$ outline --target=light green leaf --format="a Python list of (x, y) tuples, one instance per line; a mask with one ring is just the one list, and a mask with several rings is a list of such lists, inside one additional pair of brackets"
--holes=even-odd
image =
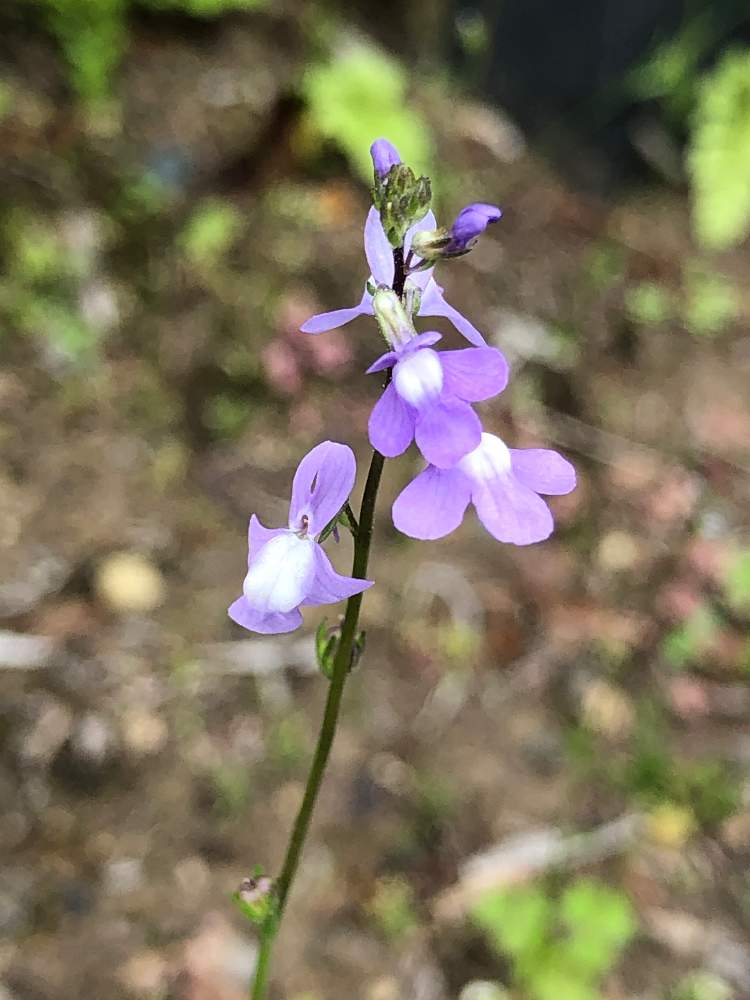
[(418, 173), (429, 171), (433, 155), (432, 138), (424, 120), (406, 103), (407, 76), (400, 64), (373, 47), (366, 45), (355, 45), (326, 63), (312, 67), (305, 74), (302, 85), (303, 94), (308, 104), (311, 124), (320, 136), (336, 143), (347, 156), (358, 173), (370, 183), (372, 179), (372, 165), (369, 153), (370, 144), (379, 137), (385, 137), (395, 145), (405, 162)]
[(725, 249), (740, 242), (746, 235), (750, 226), (750, 49), (729, 51), (710, 74), (704, 79), (699, 89), (687, 162), (692, 181), (693, 220), (697, 238), (708, 248), (718, 250)]

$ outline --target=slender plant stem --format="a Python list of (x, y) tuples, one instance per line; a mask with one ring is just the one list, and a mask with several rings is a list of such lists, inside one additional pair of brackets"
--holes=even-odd
[[(297, 869), (335, 734), (345, 682), (351, 667), (354, 642), (356, 637), (362, 597), (361, 593), (349, 598), (334, 663), (321, 727), (302, 802), (290, 838), (282, 870), (276, 884), (276, 911), (262, 928), (257, 968), (251, 996), (252, 1000), (264, 1000), (272, 947)], [(355, 540), (352, 576), (364, 580), (367, 571), (376, 498), (385, 459), (378, 451), (373, 452), (360, 511), (358, 531)]]
[[(359, 617), (363, 594), (359, 593), (348, 599), (329, 686), (325, 708), (317, 743), (302, 802), (293, 827), (281, 872), (275, 886), (276, 908), (262, 927), (260, 947), (255, 977), (251, 993), (251, 1000), (265, 1000), (272, 947), (297, 870), (335, 735), (345, 683), (352, 665), (354, 644), (357, 636)], [(377, 495), (385, 459), (378, 451), (373, 451), (362, 500), (354, 543), (352, 577), (359, 579), (366, 579)], [(394, 264), (394, 277), (393, 288), (399, 296), (403, 296), (405, 280), (404, 256), (402, 247), (393, 250)], [(390, 381), (390, 370), (385, 378)]]
[[(278, 916), (282, 914), (296, 873), (302, 849), (335, 734), (345, 681), (351, 668), (353, 647), (356, 636), (362, 597), (361, 593), (351, 597), (348, 601), (336, 654), (321, 728), (303, 800), (292, 832), (283, 867), (276, 885)], [(365, 579), (368, 563), (375, 503), (385, 457), (377, 452), (373, 452), (363, 498), (354, 553), (352, 576), (359, 579)]]
[(251, 996), (252, 1000), (256, 1000), (265, 996), (272, 951), (273, 942), (275, 937), (275, 929), (268, 923), (262, 928), (261, 941), (255, 973)]

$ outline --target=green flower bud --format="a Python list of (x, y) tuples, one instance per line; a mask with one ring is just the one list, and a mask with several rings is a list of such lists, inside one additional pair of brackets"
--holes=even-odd
[(244, 878), (233, 898), (235, 902), (249, 920), (259, 926), (263, 926), (276, 910), (276, 899), (272, 880), (265, 876), (257, 876)]
[(417, 178), (409, 167), (401, 162), (390, 167), (387, 175), (381, 176), (376, 175), (376, 182), (372, 192), (373, 202), (380, 213), (382, 225), (389, 241), (394, 248), (402, 246), (406, 232), (413, 224), (423, 218), (429, 209), (431, 200), (431, 186), (429, 178), (422, 176)]
[(413, 338), (416, 333), (411, 317), (398, 295), (391, 289), (385, 286), (380, 286), (376, 291), (373, 297), (373, 305), (375, 316), (385, 339), (389, 346), (394, 347), (404, 344)]

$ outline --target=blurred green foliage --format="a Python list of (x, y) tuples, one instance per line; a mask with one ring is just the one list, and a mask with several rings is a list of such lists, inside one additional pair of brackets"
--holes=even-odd
[(252, 797), (252, 784), (251, 771), (244, 762), (227, 760), (216, 766), (211, 772), (214, 800), (214, 808), (219, 815), (226, 818), (236, 817), (242, 814), (248, 805)]
[(111, 96), (112, 78), (126, 51), (128, 42), (128, 16), (131, 10), (137, 7), (155, 10), (177, 10), (196, 17), (216, 17), (227, 11), (256, 9), (263, 6), (267, 0), (41, 0), (48, 27), (55, 37), (68, 63), (71, 85), (80, 99), (87, 105), (97, 105)]
[(268, 754), (272, 761), (281, 767), (285, 771), (294, 771), (306, 758), (309, 744), (307, 723), (300, 714), (296, 713), (282, 718), (271, 731), (268, 738)]
[(310, 67), (303, 77), (302, 90), (309, 109), (309, 121), (316, 134), (335, 143), (349, 159), (352, 165), (367, 183), (372, 181), (372, 165), (369, 153), (370, 144), (378, 137), (386, 137), (397, 147), (404, 161), (418, 173), (430, 172), (433, 156), (432, 137), (422, 117), (407, 104), (407, 73), (398, 63), (373, 47), (362, 44), (350, 47), (327, 62)]
[(636, 917), (627, 897), (619, 891), (592, 879), (580, 879), (567, 887), (557, 899), (538, 886), (527, 886), (488, 893), (472, 909), (472, 918), (498, 953), (511, 959), (514, 979), (533, 1000), (596, 1000), (600, 983), (614, 967), (637, 930)]
[(655, 282), (649, 281), (644, 281), (628, 289), (625, 294), (625, 309), (630, 318), (637, 323), (645, 325), (655, 325), (663, 322), (672, 316), (674, 308), (672, 297), (667, 289)]
[(740, 306), (738, 293), (731, 283), (719, 274), (692, 269), (686, 273), (685, 280), (685, 301), (683, 309), (683, 321), (690, 332), (699, 336), (711, 336), (721, 333), (738, 315)]
[(734, 553), (730, 561), (723, 583), (725, 597), (732, 608), (739, 613), (750, 613), (750, 549), (744, 548)]
[(611, 775), (627, 796), (648, 807), (671, 803), (690, 811), (701, 826), (712, 828), (736, 811), (740, 800), (740, 791), (737, 781), (723, 762), (718, 760), (693, 760), (677, 758), (667, 744), (657, 706), (650, 702), (641, 708), (633, 749), (624, 761), (615, 763)]
[(181, 248), (189, 260), (197, 266), (208, 267), (215, 266), (230, 247), (237, 236), (241, 225), (241, 217), (239, 211), (229, 202), (219, 199), (208, 199), (198, 205), (180, 236), (179, 241)]
[(87, 269), (85, 254), (78, 254), (65, 243), (57, 227), (45, 218), (19, 210), (12, 210), (1, 220), (0, 233), (5, 262), (5, 273), (0, 282), (0, 314), (8, 326), (17, 328), (22, 333), (42, 340), (58, 360), (78, 365), (88, 364), (96, 358), (100, 335), (82, 316), (79, 302), (80, 286)]
[(694, 112), (688, 162), (692, 183), (694, 223), (698, 239), (709, 249), (722, 250), (738, 243), (746, 236), (750, 227), (750, 50), (734, 50), (726, 53), (715, 68), (701, 83)]
[(671, 995), (670, 1000), (733, 1000), (735, 994), (732, 988), (724, 979), (713, 973), (701, 970), (689, 973), (679, 983)]
[(723, 332), (739, 316), (740, 306), (739, 295), (734, 285), (717, 272), (709, 270), (694, 262), (688, 262), (683, 271), (683, 287), (679, 293), (655, 281), (644, 281), (626, 289), (624, 296), (624, 308), (630, 320), (638, 325), (653, 326), (672, 320), (679, 320), (689, 332), (697, 336), (715, 336)]
[(693, 663), (705, 653), (716, 636), (720, 623), (718, 618), (710, 606), (706, 604), (699, 607), (683, 622), (670, 631), (663, 640), (662, 649), (665, 657), (670, 665), (677, 668), (683, 668)]
[(675, 36), (657, 47), (644, 62), (629, 77), (629, 91), (637, 100), (648, 101), (659, 100), (670, 118), (679, 122), (686, 120), (693, 106), (696, 86), (703, 60), (721, 35), (721, 27), (711, 10), (703, 9), (689, 17)]
[(393, 941), (402, 938), (419, 924), (413, 891), (408, 882), (401, 878), (393, 877), (379, 880), (373, 897), (369, 905), (370, 912), (382, 933)]
[(71, 86), (85, 103), (96, 103), (109, 97), (111, 76), (119, 64), (127, 45), (126, 0), (42, 0), (47, 12), (48, 24), (64, 54), (69, 68)]

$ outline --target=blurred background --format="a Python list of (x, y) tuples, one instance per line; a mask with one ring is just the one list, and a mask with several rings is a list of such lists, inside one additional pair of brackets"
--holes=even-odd
[[(440, 269), (448, 297), (510, 358), (515, 378), (501, 399), (481, 408), (485, 425), (515, 445), (548, 444), (569, 456), (580, 473), (576, 493), (552, 501), (559, 527), (551, 541), (524, 550), (491, 542), (471, 515), (451, 538), (427, 545), (396, 535), (389, 503), (418, 467), (415, 451), (387, 466), (376, 529), (372, 590), (363, 602), (368, 651), (349, 684), (342, 726), (276, 956), (274, 998), (288, 1000), (724, 1000), (750, 998), (750, 638), (750, 293), (750, 17), (746, 2), (600, 0), (341, 4), (309, 0), (6, 0), (0, 10), (0, 535), (3, 551), (0, 591), (0, 997), (4, 1000), (238, 1000), (247, 995), (256, 944), (229, 896), (255, 864), (276, 871), (305, 777), (326, 691), (311, 654), (317, 608), (291, 637), (249, 637), (225, 616), (245, 573), (247, 516), (283, 524), (291, 474), (302, 454), (325, 436), (349, 442), (366, 465), (366, 420), (379, 386), (362, 371), (382, 349), (371, 321), (310, 339), (297, 332), (310, 313), (356, 303), (366, 274), (362, 248), (373, 138), (388, 136), (414, 166), (431, 173), (441, 222), (472, 199), (500, 203), (506, 214), (471, 255)], [(343, 571), (351, 555), (344, 539), (336, 562)]]

